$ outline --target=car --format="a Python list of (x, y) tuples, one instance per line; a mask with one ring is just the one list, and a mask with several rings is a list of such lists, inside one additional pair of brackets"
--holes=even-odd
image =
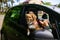
[[(27, 35), (27, 27), (25, 26), (28, 26), (25, 19), (25, 13), (30, 10), (34, 11), (36, 15), (38, 14), (36, 13), (38, 10), (42, 10), (48, 14), (49, 16), (50, 25), (52, 30), (52, 33), (54, 37), (54, 39), (59, 39), (60, 37), (60, 18), (59, 20), (60, 16), (60, 13), (58, 13), (55, 11), (49, 8), (42, 5), (32, 4), (22, 4), (24, 5), (20, 5), (10, 8), (7, 12), (4, 19), (2, 28), (1, 32), (3, 36), (2, 39), (7, 40), (29, 40), (29, 37)], [(55, 26), (56, 27), (53, 26), (54, 24)], [(40, 39), (40, 38), (39, 37), (39, 39)]]

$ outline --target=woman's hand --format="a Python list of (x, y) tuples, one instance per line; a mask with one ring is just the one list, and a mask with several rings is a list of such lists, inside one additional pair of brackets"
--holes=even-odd
[(43, 21), (39, 21), (42, 25), (44, 27), (49, 26), (48, 23), (50, 22), (46, 19)]

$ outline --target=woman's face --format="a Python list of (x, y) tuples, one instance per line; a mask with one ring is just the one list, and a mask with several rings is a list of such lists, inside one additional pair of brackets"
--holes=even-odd
[(38, 11), (38, 15), (39, 14), (43, 15), (43, 11)]

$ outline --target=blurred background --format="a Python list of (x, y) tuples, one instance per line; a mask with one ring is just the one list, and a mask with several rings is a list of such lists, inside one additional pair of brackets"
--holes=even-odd
[[(0, 12), (6, 12), (9, 8), (19, 5), (27, 3), (27, 5), (30, 0), (0, 0)], [(44, 4), (43, 5), (55, 10), (56, 11), (60, 13), (60, 0), (38, 0), (40, 1)], [(37, 0), (32, 0), (35, 1)], [(37, 3), (38, 3), (38, 2), (37, 1)]]

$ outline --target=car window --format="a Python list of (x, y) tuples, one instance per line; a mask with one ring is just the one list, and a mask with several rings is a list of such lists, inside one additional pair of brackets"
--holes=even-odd
[[(19, 20), (21, 15), (19, 14), (21, 14), (22, 6), (16, 6), (18, 7), (14, 7), (9, 10), (8, 11), (5, 17), (3, 24), (2, 32), (5, 33), (6, 32), (5, 36), (6, 35), (10, 35), (8, 36), (11, 37), (11, 38), (7, 38), (7, 39), (11, 39), (12, 38), (13, 36), (13, 40), (18, 40), (18, 39), (24, 40), (25, 38), (24, 35), (23, 35), (21, 30), (24, 30), (19, 26), (21, 25), (18, 25)], [(19, 37), (20, 36), (22, 37)], [(24, 38), (24, 39), (23, 39), (23, 38)]]
[(14, 7), (12, 11), (11, 9), (11, 13), (10, 18), (12, 21), (18, 22), (21, 10), (21, 8), (17, 7), (15, 9)]

